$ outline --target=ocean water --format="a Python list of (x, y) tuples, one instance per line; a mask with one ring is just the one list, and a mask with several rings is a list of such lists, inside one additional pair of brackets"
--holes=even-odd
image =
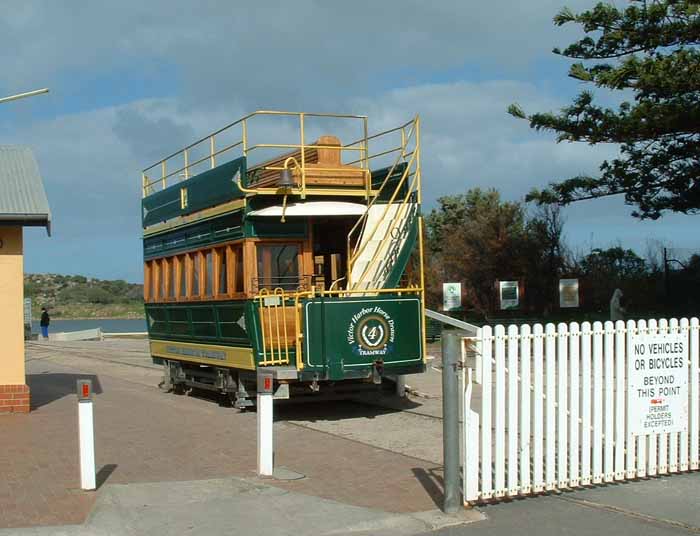
[[(68, 320), (52, 319), (49, 328), (49, 332), (65, 332), (101, 328), (103, 332), (108, 333), (143, 332), (147, 330), (146, 319), (100, 319), (78, 320)], [(39, 320), (32, 321), (32, 332), (36, 333), (40, 333)]]

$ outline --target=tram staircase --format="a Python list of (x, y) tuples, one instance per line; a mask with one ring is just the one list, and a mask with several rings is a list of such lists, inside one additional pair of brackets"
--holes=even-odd
[[(376, 196), (369, 205), (367, 210), (350, 233), (348, 237), (349, 276), (348, 289), (356, 291), (367, 290), (369, 295), (374, 290), (396, 288), (408, 263), (419, 232), (420, 188), (420, 173), (419, 144), (417, 140), (417, 128), (413, 128), (407, 139), (413, 139), (416, 145), (410, 152), (406, 151), (407, 144), (404, 140), (401, 153), (385, 175), (383, 169), (376, 178), (379, 186)], [(351, 248), (355, 233), (359, 229), (359, 237)]]
[(405, 203), (377, 204), (371, 205), (368, 210), (364, 227), (356, 250), (357, 256), (352, 264), (350, 290), (362, 290), (390, 288), (397, 286), (404, 271), (417, 236), (417, 223), (418, 203), (413, 200)]

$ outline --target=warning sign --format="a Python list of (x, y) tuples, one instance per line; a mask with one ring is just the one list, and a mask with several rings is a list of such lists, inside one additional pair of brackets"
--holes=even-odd
[(640, 335), (632, 337), (628, 360), (628, 392), (629, 432), (634, 435), (687, 431), (688, 419), (688, 345), (687, 338), (680, 334)]

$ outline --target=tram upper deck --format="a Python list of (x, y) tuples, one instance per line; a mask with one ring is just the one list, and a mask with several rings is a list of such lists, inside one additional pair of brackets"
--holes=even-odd
[[(241, 368), (295, 364), (299, 370), (325, 367), (327, 378), (345, 378), (353, 366), (356, 374), (394, 354), (398, 363), (423, 364), (422, 335), (423, 286), (420, 202), (420, 138), (418, 118), (376, 134), (369, 134), (367, 116), (260, 111), (246, 116), (151, 165), (142, 172), (142, 215), (145, 270), (144, 294), (152, 348), (158, 347), (163, 357), (191, 359), (196, 353), (199, 363), (214, 364), (217, 359), (194, 347), (156, 346), (164, 341), (185, 341), (212, 348), (211, 353), (232, 346), (246, 348), (244, 360), (233, 361)], [(347, 338), (347, 357), (330, 358), (327, 341)], [(412, 336), (394, 342), (394, 329), (404, 329)], [(359, 323), (357, 315), (369, 318), (357, 332), (347, 329)]]

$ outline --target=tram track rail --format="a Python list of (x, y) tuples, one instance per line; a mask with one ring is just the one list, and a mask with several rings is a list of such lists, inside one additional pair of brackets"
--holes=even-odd
[[(54, 355), (47, 355), (49, 350), (54, 350), (57, 348), (72, 353), (76, 357), (109, 363), (117, 364), (139, 368), (150, 370), (160, 370), (161, 367), (136, 363), (115, 359), (100, 357), (94, 355), (94, 351), (77, 348), (70, 346), (57, 346), (31, 342), (27, 344), (27, 348), (35, 349), (38, 348), (48, 350), (39, 357), (28, 358), (26, 362), (49, 359), (53, 357), (61, 357)], [(143, 352), (132, 350), (120, 350), (121, 353), (130, 353), (143, 355)]]

